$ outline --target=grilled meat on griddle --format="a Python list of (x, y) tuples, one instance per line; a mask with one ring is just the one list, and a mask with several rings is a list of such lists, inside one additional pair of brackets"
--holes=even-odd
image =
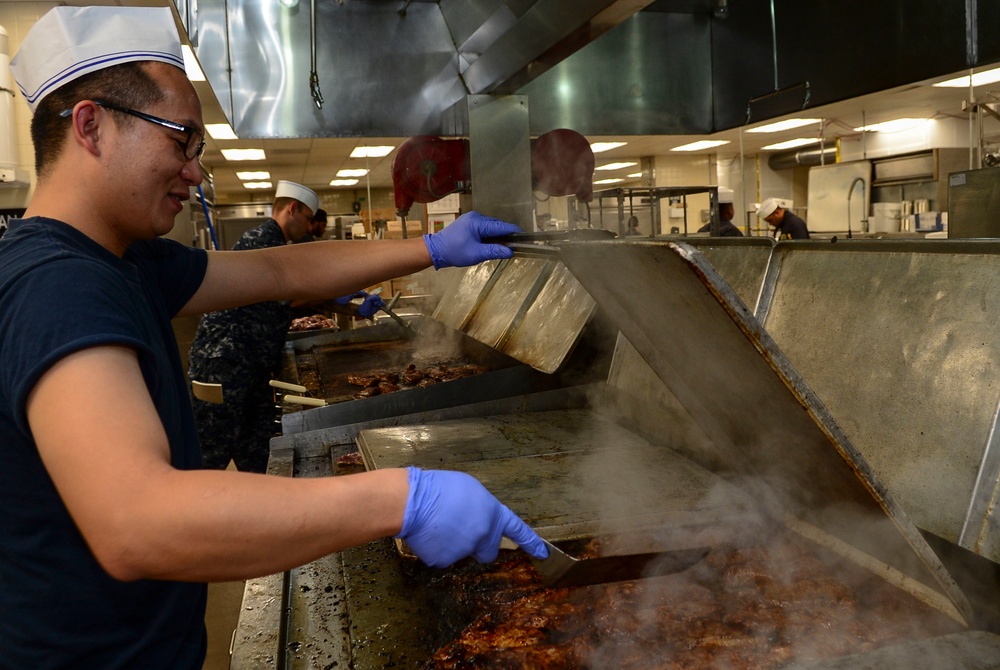
[(764, 546), (714, 549), (700, 564), (683, 573), (656, 578), (571, 589), (551, 589), (541, 586), (522, 552), (503, 557), (489, 569), (444, 579), (440, 585), (453, 593), (453, 607), (471, 618), (453, 640), (435, 651), (424, 670), (535, 668), (612, 668), (628, 670), (659, 668), (725, 668), (729, 670), (779, 668), (791, 663), (827, 659), (868, 650), (891, 643), (957, 632), (963, 627), (880, 578), (791, 534), (770, 537)]
[(338, 328), (337, 322), (321, 314), (314, 315), (293, 319), (288, 331), (297, 332), (321, 329), (334, 329)]
[(359, 398), (391, 393), (408, 388), (428, 386), (435, 383), (454, 380), (484, 373), (487, 369), (481, 365), (468, 364), (451, 365), (444, 363), (422, 369), (411, 363), (402, 372), (386, 371), (371, 372), (364, 375), (349, 375), (346, 380), (352, 385), (364, 388), (353, 396)]

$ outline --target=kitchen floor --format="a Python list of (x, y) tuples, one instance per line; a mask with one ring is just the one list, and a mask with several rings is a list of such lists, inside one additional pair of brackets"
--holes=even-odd
[(244, 581), (209, 584), (206, 616), (205, 620), (208, 638), (208, 648), (203, 670), (230, 670), (230, 646), (233, 633), (236, 627), (244, 591)]
[[(230, 670), (230, 650), (233, 634), (236, 628), (243, 598), (245, 581), (239, 580), (231, 582), (209, 583), (205, 620), (208, 640), (207, 654), (202, 670)], [(231, 461), (228, 469), (237, 469)]]
[[(230, 647), (233, 634), (237, 624), (244, 591), (244, 581), (209, 583), (207, 606), (205, 621), (208, 638), (208, 648), (203, 670), (230, 670)], [(188, 352), (200, 319), (198, 316), (173, 319), (173, 327), (186, 374)], [(230, 463), (230, 468), (235, 468), (234, 464)]]

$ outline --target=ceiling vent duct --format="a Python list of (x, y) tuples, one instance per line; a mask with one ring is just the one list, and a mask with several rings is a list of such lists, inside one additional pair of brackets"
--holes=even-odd
[(773, 171), (805, 166), (827, 165), (835, 163), (837, 159), (837, 150), (835, 144), (827, 147), (797, 150), (772, 154), (768, 159), (768, 165)]

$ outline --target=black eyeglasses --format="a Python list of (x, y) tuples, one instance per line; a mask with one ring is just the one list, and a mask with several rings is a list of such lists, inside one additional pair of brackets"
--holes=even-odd
[[(186, 160), (191, 160), (201, 156), (205, 147), (204, 135), (198, 129), (104, 101), (94, 100), (93, 102), (99, 106), (130, 115), (175, 131), (186, 134), (186, 140), (175, 140), (181, 149)], [(74, 109), (70, 108), (60, 113), (60, 117), (66, 118), (72, 114)]]

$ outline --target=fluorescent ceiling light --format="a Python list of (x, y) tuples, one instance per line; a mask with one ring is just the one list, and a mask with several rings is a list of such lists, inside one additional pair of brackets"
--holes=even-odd
[(855, 131), (868, 132), (897, 132), (914, 128), (924, 123), (926, 119), (902, 118), (893, 120), (854, 128)]
[(806, 125), (817, 124), (821, 122), (821, 119), (795, 118), (760, 126), (756, 128), (748, 129), (747, 133), (769, 133), (798, 128)]
[(227, 160), (234, 161), (265, 160), (266, 156), (263, 149), (222, 149), (222, 154)]
[(632, 173), (626, 176), (629, 178), (641, 178), (643, 173), (639, 172), (637, 173)]
[(365, 176), (369, 173), (369, 169), (340, 169), (336, 174), (337, 177), (360, 177)]
[(589, 144), (593, 153), (598, 153), (608, 151), (626, 145), (628, 142), (597, 142)]
[(350, 157), (354, 158), (375, 157), (383, 157), (392, 152), (395, 147), (393, 146), (358, 146), (351, 152)]
[(632, 161), (634, 162), (622, 162), (610, 163), (596, 167), (595, 166), (595, 170), (615, 170), (622, 169), (635, 166), (639, 163)]
[(352, 186), (357, 184), (359, 180), (357, 179), (334, 179), (329, 182), (329, 186)]
[(187, 45), (182, 45), (182, 51), (186, 75), (191, 82), (199, 82), (206, 81), (206, 78), (198, 63), (191, 47)]
[(267, 180), (271, 178), (269, 171), (237, 171), (236, 176), (241, 180)]
[[(975, 73), (971, 77), (971, 86), (979, 86), (994, 83), (1000, 81), (1000, 67)], [(967, 75), (933, 84), (933, 86), (938, 87), (968, 88), (970, 85), (970, 77)]]
[(619, 183), (625, 180), (621, 178), (610, 178), (608, 179), (598, 180), (593, 182), (594, 185), (599, 185)]
[(789, 149), (802, 146), (815, 144), (821, 141), (817, 138), (796, 138), (789, 140), (761, 147), (761, 150), (776, 150)]
[(268, 189), (272, 188), (272, 182), (268, 181), (251, 181), (247, 182), (243, 182), (243, 186), (248, 189)]
[(712, 148), (723, 145), (728, 144), (730, 141), (716, 140), (700, 140), (702, 141), (697, 141), (671, 149), (671, 151), (695, 151)]
[(206, 131), (210, 137), (216, 140), (235, 140), (239, 139), (231, 127), (229, 123), (218, 123), (216, 124), (206, 124)]

